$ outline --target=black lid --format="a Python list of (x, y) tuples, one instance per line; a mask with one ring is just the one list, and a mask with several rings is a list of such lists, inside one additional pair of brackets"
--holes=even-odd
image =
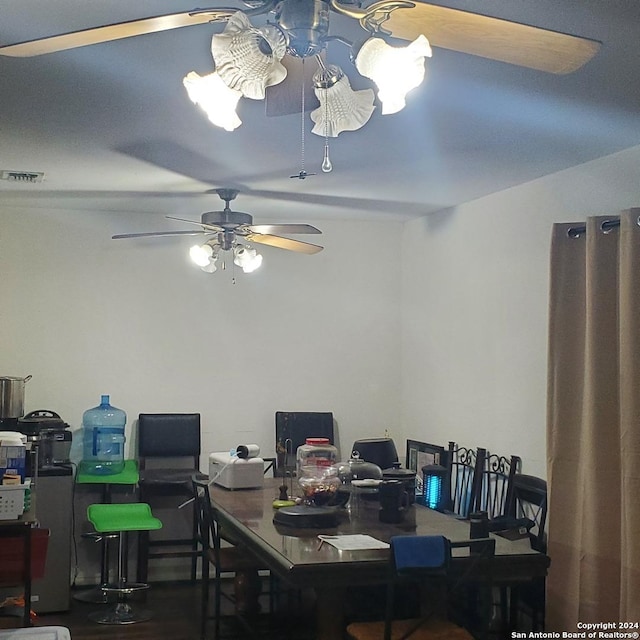
[(49, 410), (37, 410), (29, 413), (19, 420), (20, 430), (29, 435), (40, 432), (41, 430), (48, 429), (60, 430), (68, 428), (68, 424), (64, 422), (58, 414)]
[(412, 478), (416, 476), (416, 472), (410, 469), (406, 468), (402, 468), (398, 466), (394, 466), (383, 470), (383, 478), (388, 479), (405, 479)]

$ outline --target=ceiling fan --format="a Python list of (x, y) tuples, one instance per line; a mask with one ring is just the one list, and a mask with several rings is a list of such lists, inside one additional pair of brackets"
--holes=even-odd
[(190, 235), (195, 236), (205, 236), (206, 240), (204, 244), (193, 247), (190, 253), (193, 261), (205, 271), (212, 272), (216, 270), (216, 261), (221, 251), (232, 251), (234, 258), (234, 263), (242, 267), (247, 272), (258, 267), (262, 259), (256, 251), (242, 242), (242, 240), (306, 254), (314, 254), (323, 250), (322, 246), (285, 237), (278, 234), (322, 234), (320, 230), (309, 224), (298, 223), (254, 225), (251, 214), (231, 210), (229, 203), (239, 194), (238, 190), (230, 188), (219, 188), (214, 190), (225, 203), (224, 210), (203, 212), (200, 222), (169, 216), (167, 218), (202, 227), (196, 230), (160, 231), (112, 235), (112, 239), (178, 236)]
[[(343, 36), (329, 34), (329, 20), (331, 11), (355, 19), (369, 35), (391, 36), (403, 40), (412, 40), (424, 33), (431, 45), (556, 74), (566, 74), (580, 68), (597, 53), (600, 43), (593, 40), (470, 12), (418, 1), (400, 0), (379, 0), (367, 5), (359, 0), (342, 3), (337, 0), (245, 0), (244, 15), (251, 16), (274, 13), (276, 27), (285, 38), (287, 55), (302, 59), (321, 53), (331, 40), (351, 45)], [(36, 56), (145, 34), (206, 23), (227, 22), (241, 10), (234, 8), (214, 7), (150, 17), (71, 32), (0, 47), (0, 55), (20, 57)]]
[[(315, 54), (325, 46), (329, 35), (328, 10), (359, 20), (363, 28), (370, 33), (382, 30), (400, 39), (412, 39), (424, 32), (433, 46), (444, 48), (558, 74), (569, 73), (581, 67), (596, 54), (601, 44), (593, 40), (470, 12), (427, 3), (401, 0), (381, 0), (362, 8), (360, 2), (342, 4), (337, 0), (246, 0), (244, 13), (249, 16), (276, 12), (276, 22), (288, 39), (288, 53), (301, 58)], [(205, 23), (227, 21), (239, 9), (214, 7), (145, 18), (86, 29), (0, 47), (0, 55), (20, 57), (34, 56), (156, 32)]]

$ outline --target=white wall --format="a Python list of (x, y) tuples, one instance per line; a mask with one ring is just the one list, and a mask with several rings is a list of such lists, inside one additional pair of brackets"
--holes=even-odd
[(402, 355), (402, 414), (403, 436), (444, 445), (451, 439), (469, 447), (483, 446), (496, 453), (521, 455), (524, 472), (546, 477), (546, 413), (548, 266), (552, 222), (584, 221), (586, 216), (614, 214), (624, 209), (640, 205), (640, 146), (431, 216), (406, 223), (403, 230)]
[[(326, 250), (313, 257), (265, 248), (263, 269), (231, 282), (232, 271), (208, 275), (187, 264), (186, 252), (193, 239), (111, 241), (112, 233), (159, 228), (161, 218), (141, 215), (135, 221), (121, 214), (103, 212), (7, 209), (0, 210), (0, 375), (34, 375), (26, 390), (26, 410), (53, 409), (78, 430), (84, 410), (97, 404), (102, 393), (110, 393), (113, 404), (127, 411), (130, 455), (134, 454), (131, 428), (139, 412), (199, 411), (203, 417), (203, 452), (226, 450), (242, 442), (258, 442), (266, 456), (273, 453), (275, 410), (332, 410), (336, 418), (343, 458), (356, 438), (382, 436), (388, 429), (403, 455), (405, 437), (446, 445), (449, 440), (523, 457), (524, 472), (545, 476), (547, 313), (549, 240), (553, 221), (584, 220), (587, 215), (612, 213), (640, 204), (640, 147), (635, 148), (438, 214), (406, 223), (317, 221)], [(97, 547), (86, 542), (79, 551), (80, 582), (96, 582)]]
[(51, 408), (77, 429), (84, 410), (98, 403), (101, 392), (111, 394), (113, 404), (128, 412), (129, 429), (141, 411), (200, 411), (203, 416), (203, 451), (226, 450), (241, 442), (255, 441), (272, 454), (275, 410), (333, 410), (344, 457), (354, 439), (391, 432), (402, 455), (406, 437), (443, 444), (450, 440), (522, 457), (527, 472), (545, 476), (545, 457), (548, 259), (552, 223), (609, 213), (640, 204), (640, 146), (464, 205), (406, 223), (317, 221), (326, 250), (312, 257), (266, 248), (263, 268), (252, 275), (238, 274), (236, 286), (231, 283), (231, 271), (208, 275), (186, 263), (186, 249), (193, 239), (111, 241), (111, 233), (159, 228), (163, 219), (141, 214), (139, 218), (103, 212), (3, 209), (0, 214), (0, 375), (34, 375), (26, 390), (26, 409)]
[(333, 411), (345, 456), (354, 440), (399, 428), (400, 334), (400, 264), (392, 248), (399, 246), (401, 223), (316, 221), (325, 250), (313, 257), (265, 247), (263, 267), (253, 274), (237, 273), (237, 284), (232, 285), (232, 270), (207, 275), (187, 262), (187, 250), (194, 238), (113, 241), (109, 237), (116, 232), (161, 228), (161, 218), (141, 217), (133, 220), (121, 214), (83, 211), (16, 210), (0, 211), (0, 375), (34, 375), (26, 389), (26, 411), (45, 408), (56, 411), (75, 428), (80, 428), (83, 411), (98, 404), (102, 393), (110, 394), (112, 404), (128, 412), (128, 437), (138, 412), (200, 411), (203, 421), (203, 452), (227, 450), (240, 443), (257, 442), (265, 455), (274, 455), (274, 411)]

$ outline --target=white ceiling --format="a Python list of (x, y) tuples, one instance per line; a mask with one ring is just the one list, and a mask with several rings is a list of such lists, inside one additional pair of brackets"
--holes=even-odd
[[(214, 127), (186, 96), (181, 79), (191, 69), (205, 75), (213, 69), (208, 46), (213, 29), (206, 24), (31, 58), (0, 57), (0, 170), (45, 172), (45, 182), (31, 185), (0, 181), (0, 206), (74, 209), (176, 215), (197, 220), (203, 210), (220, 208), (217, 196), (205, 193), (213, 187), (238, 186), (244, 191), (232, 208), (251, 212), (258, 222), (348, 217), (405, 219), (439, 210), (640, 144), (640, 1), (622, 0), (449, 0), (437, 3), (600, 40), (603, 47), (593, 60), (572, 75), (557, 76), (436, 48), (428, 64), (427, 81), (410, 95), (406, 109), (397, 115), (381, 116), (378, 110), (361, 131), (343, 133), (330, 143), (333, 173), (320, 173), (323, 139), (311, 134), (311, 121), (306, 117), (306, 171), (319, 173), (305, 180), (288, 178), (301, 169), (301, 115), (266, 117), (263, 103), (243, 99), (239, 111), (243, 125), (231, 134)], [(188, 0), (46, 0), (0, 0), (0, 43), (8, 44), (73, 30), (195, 8)], [(358, 88), (364, 86), (340, 45), (331, 45), (327, 59), (338, 61)], [(149, 218), (132, 214), (129, 232), (151, 230)], [(332, 31), (353, 30), (355, 22), (332, 14)], [(158, 217), (153, 230), (172, 230), (180, 224)]]

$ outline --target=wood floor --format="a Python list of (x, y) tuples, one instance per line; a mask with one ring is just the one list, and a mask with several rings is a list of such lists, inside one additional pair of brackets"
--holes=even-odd
[[(126, 625), (103, 625), (89, 620), (88, 614), (108, 606), (82, 602), (72, 598), (70, 611), (58, 614), (41, 614), (35, 619), (34, 626), (63, 626), (70, 630), (72, 640), (200, 640), (200, 588), (198, 584), (180, 582), (169, 584), (153, 584), (143, 597), (135, 596), (131, 605), (135, 607), (150, 609), (154, 615), (149, 621)], [(225, 615), (222, 638), (236, 638), (240, 639), (257, 637), (272, 640), (312, 640), (314, 632), (304, 631), (304, 627), (296, 624), (266, 628), (267, 616), (263, 616), (257, 626), (261, 629), (260, 633), (252, 634), (242, 627), (232, 615)], [(0, 627), (20, 627), (20, 620), (4, 618), (0, 622)], [(207, 640), (215, 640), (213, 634), (213, 623), (209, 621), (207, 629)], [(226, 613), (231, 614), (231, 608)]]

